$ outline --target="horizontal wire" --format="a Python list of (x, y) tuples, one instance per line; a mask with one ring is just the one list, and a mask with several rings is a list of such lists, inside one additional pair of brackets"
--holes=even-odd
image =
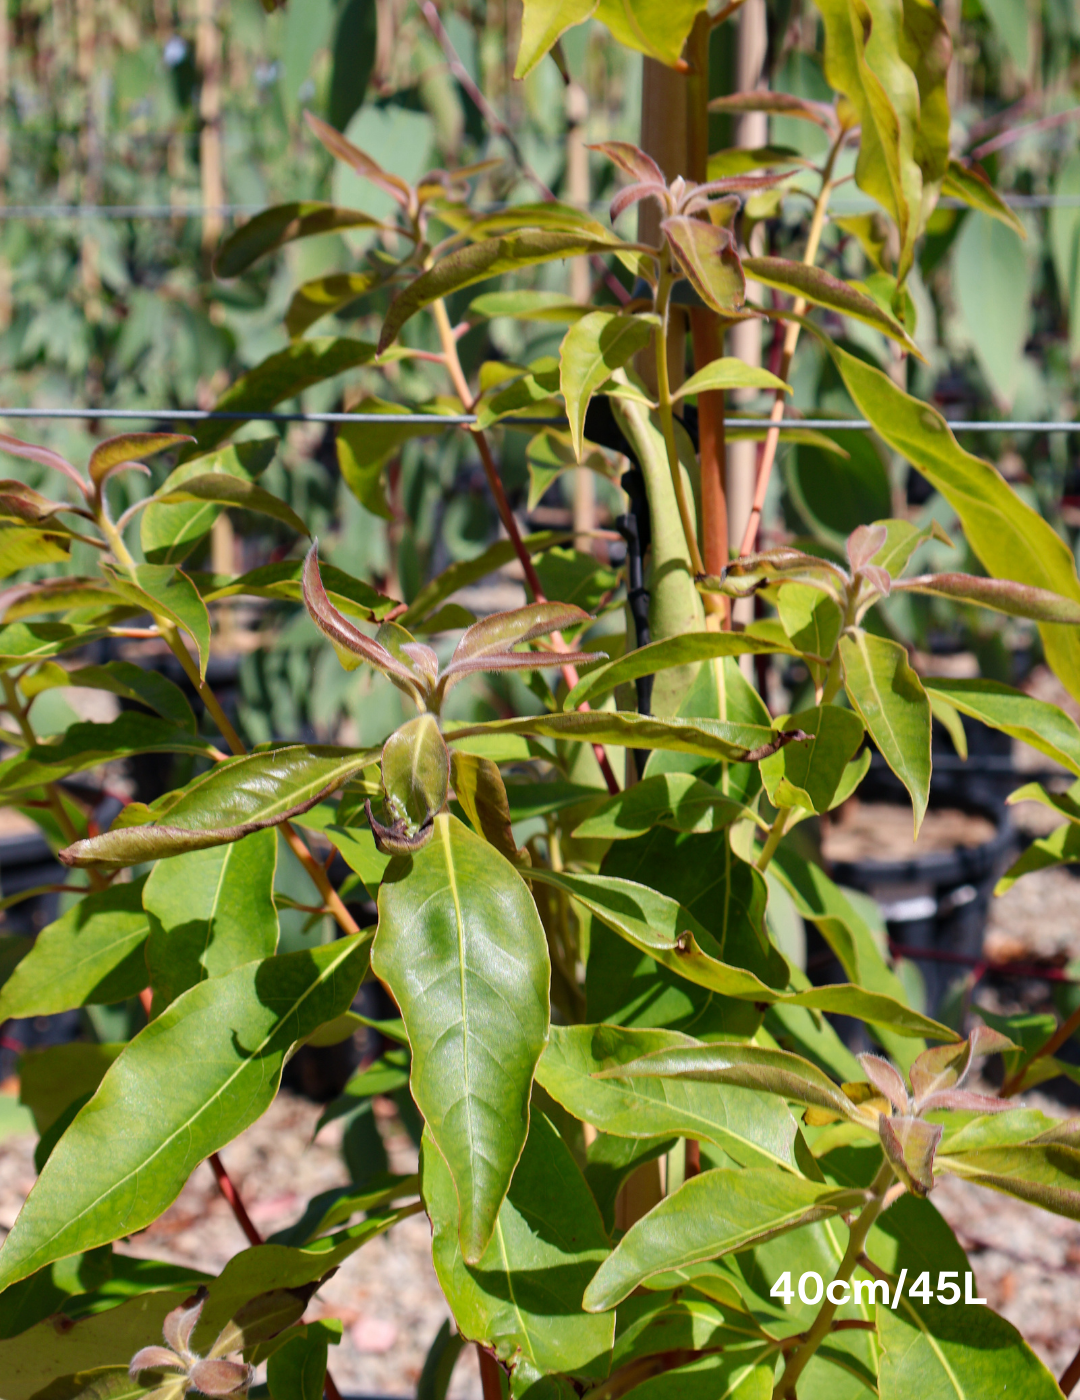
[[(434, 432), (447, 427), (473, 427), (479, 422), (477, 415), (414, 413), (289, 412), (170, 409), (157, 410), (92, 408), (42, 409), (38, 408), (0, 408), (0, 418), (50, 420), (127, 420), (193, 422), (219, 421), (244, 422), (409, 425), (430, 426)], [(725, 429), (805, 428), (834, 431), (864, 431), (873, 429), (873, 424), (867, 419), (802, 419), (740, 418), (724, 418)], [(1054, 420), (946, 420), (953, 431), (1071, 433), (1080, 431), (1080, 421)], [(523, 416), (499, 420), (502, 426), (566, 426), (567, 419), (554, 416)]]

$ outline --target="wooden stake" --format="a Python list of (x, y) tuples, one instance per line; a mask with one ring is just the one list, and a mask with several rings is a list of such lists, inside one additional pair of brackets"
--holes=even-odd
[(196, 62), (201, 78), (199, 113), (201, 122), (200, 149), (201, 200), (207, 212), (203, 215), (202, 247), (208, 258), (221, 240), (224, 224), (220, 208), (225, 203), (223, 173), (221, 131), (221, 36), (216, 14), (216, 0), (197, 0)]

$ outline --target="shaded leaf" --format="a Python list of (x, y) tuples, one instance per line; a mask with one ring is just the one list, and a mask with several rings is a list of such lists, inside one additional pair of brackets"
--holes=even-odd
[(731, 315), (740, 311), (745, 299), (745, 277), (730, 231), (722, 227), (687, 216), (672, 216), (661, 221), (661, 228), (670, 243), (679, 267), (707, 306), (722, 315)]
[(760, 767), (763, 782), (771, 802), (777, 807), (794, 806), (818, 813), (828, 811), (833, 805), (846, 768), (861, 744), (864, 732), (862, 721), (855, 715), (834, 705), (824, 705), (792, 715), (783, 720), (785, 728), (799, 730), (810, 737), (806, 743), (789, 745), (763, 760)]
[(182, 690), (159, 671), (148, 669), (126, 661), (114, 660), (100, 666), (84, 666), (70, 671), (48, 661), (30, 676), (22, 679), (20, 689), (28, 699), (48, 689), (71, 686), (105, 691), (146, 706), (162, 717), (194, 733), (196, 722), (190, 705)]
[(384, 277), (375, 271), (332, 274), (312, 279), (301, 284), (294, 292), (285, 316), (285, 328), (292, 339), (297, 339), (312, 325), (325, 315), (347, 312), (353, 303), (383, 285)]
[(321, 201), (294, 201), (266, 209), (246, 222), (223, 241), (214, 258), (214, 270), (217, 276), (228, 278), (238, 276), (260, 258), (291, 241), (347, 228), (364, 227), (385, 228), (384, 224), (359, 210), (343, 209)]
[(1027, 233), (1025, 226), (1015, 213), (994, 189), (981, 167), (974, 162), (950, 159), (947, 171), (942, 183), (941, 191), (944, 196), (960, 200), (969, 206), (1005, 224), (1022, 238), (1026, 239)]
[[(152, 500), (142, 512), (140, 520), (140, 541), (147, 561), (159, 564), (176, 564), (181, 562), (204, 542), (222, 507), (208, 499), (184, 504), (165, 504)], [(251, 440), (191, 459), (175, 469), (160, 488), (159, 497), (195, 478), (210, 474), (222, 474), (250, 483), (262, 473), (273, 459), (279, 444), (276, 436)]]
[(154, 499), (163, 504), (200, 501), (244, 509), (276, 519), (298, 534), (310, 535), (308, 528), (296, 513), (283, 501), (255, 484), (221, 472), (214, 472), (190, 478), (172, 487), (163, 487)]
[(945, 677), (926, 677), (925, 684), (927, 690), (944, 699), (956, 709), (1033, 747), (1054, 761), (1062, 764), (1076, 774), (1080, 774), (1080, 728), (1073, 719), (1058, 707), (998, 682), (983, 679), (957, 680)]
[(104, 481), (117, 470), (124, 467), (141, 465), (141, 458), (193, 440), (190, 435), (170, 433), (144, 433), (132, 433), (107, 439), (94, 448), (89, 460), (88, 469), (90, 479), (99, 490)]
[(739, 803), (727, 798), (715, 788), (687, 773), (661, 773), (647, 777), (606, 801), (577, 825), (572, 835), (581, 839), (629, 839), (660, 825), (677, 831), (692, 832), (720, 831), (745, 814), (746, 809)]

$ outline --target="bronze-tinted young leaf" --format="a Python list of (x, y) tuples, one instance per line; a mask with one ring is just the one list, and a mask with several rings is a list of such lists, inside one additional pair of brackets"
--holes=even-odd
[(108, 476), (120, 468), (133, 465), (140, 466), (142, 457), (152, 455), (179, 444), (195, 441), (190, 435), (170, 433), (144, 433), (133, 433), (107, 439), (98, 445), (91, 454), (88, 469), (91, 480), (99, 489)]
[(218, 277), (235, 278), (262, 257), (294, 240), (355, 227), (372, 227), (383, 230), (386, 225), (359, 210), (343, 209), (323, 201), (294, 201), (266, 209), (239, 227), (222, 242), (214, 258), (214, 272)]
[(23, 482), (12, 479), (2, 479), (0, 483), (0, 517), (19, 520), (29, 523), (40, 523), (53, 520), (56, 514), (72, 509), (68, 503), (51, 500)]
[(741, 309), (745, 300), (745, 279), (742, 266), (731, 234), (728, 230), (692, 217), (674, 216), (662, 220), (661, 226), (671, 246), (679, 267), (707, 306), (722, 315), (733, 315)]
[(590, 615), (572, 604), (545, 602), (530, 604), (519, 609), (491, 614), (469, 627), (462, 636), (453, 653), (452, 663), (490, 654), (507, 652), (515, 645), (528, 642), (552, 632), (591, 621)]
[(379, 889), (379, 924), (373, 951), (372, 970), (386, 983), (401, 1009), (412, 1049), (411, 1090), (453, 1179), (458, 1198), (460, 1242), (465, 1259), (476, 1263), (486, 1250), (528, 1133), (530, 1093), (535, 1067), (548, 1035), (550, 969), (545, 935), (529, 891), (514, 867), (487, 843), (447, 813), (434, 817), (434, 838), (413, 856), (396, 858), (388, 868)]
[(60, 471), (76, 484), (82, 493), (88, 497), (92, 494), (92, 488), (72, 464), (58, 454), (49, 449), (25, 442), (8, 434), (0, 433), (0, 450), (13, 456), (32, 461)]
[(971, 207), (1003, 223), (1023, 238), (1027, 239), (1027, 230), (1023, 222), (993, 188), (981, 167), (972, 161), (957, 160), (950, 159), (942, 184), (942, 195), (960, 200)]
[(408, 285), (393, 301), (384, 322), (378, 345), (380, 354), (396, 339), (402, 327), (411, 317), (437, 299), (480, 281), (528, 266), (565, 258), (612, 251), (620, 243), (614, 235), (604, 241), (578, 233), (527, 231), (522, 233), (483, 240), (450, 253)]
[(419, 706), (430, 687), (415, 668), (398, 659), (381, 643), (368, 637), (352, 624), (330, 603), (322, 583), (318, 558), (318, 543), (316, 539), (305, 558), (302, 580), (305, 606), (316, 625), (333, 644), (346, 669), (353, 669), (364, 661), (383, 672)]
[(293, 745), (263, 753), (256, 753), (223, 762), (149, 808), (136, 813), (132, 804), (109, 832), (74, 843), (60, 852), (60, 859), (68, 866), (117, 868), (239, 840), (242, 836), (300, 815), (343, 786), (354, 775), (377, 759), (379, 750), (354, 750), (317, 746)]
[(1029, 618), (1038, 622), (1080, 625), (1080, 601), (1031, 585), (958, 573), (943, 573), (913, 577), (899, 581), (896, 586), (903, 590), (971, 603), (1010, 615)]
[(836, 130), (837, 122), (834, 110), (830, 104), (811, 100), (786, 93), (761, 90), (738, 92), (711, 99), (709, 105), (709, 112), (729, 113), (765, 112), (774, 115), (792, 117), (810, 121), (829, 131)]
[(882, 1146), (891, 1165), (898, 1176), (915, 1195), (924, 1196), (934, 1187), (934, 1155), (943, 1132), (942, 1124), (930, 1124), (920, 1119), (908, 1117), (890, 1117), (883, 1114), (879, 1119), (879, 1133)]
[(447, 800), (450, 766), (449, 754), (436, 720), (431, 715), (420, 715), (399, 728), (387, 741), (382, 751), (382, 781), (385, 804), (395, 827), (400, 826), (404, 835), (414, 836), (432, 823), (435, 815), (442, 810)]
[(859, 1061), (870, 1083), (882, 1093), (899, 1113), (907, 1113), (910, 1105), (907, 1088), (900, 1073), (887, 1061), (878, 1056), (870, 1054), (859, 1054)]
[(707, 576), (697, 579), (698, 587), (704, 592), (718, 592), (734, 597), (750, 596), (768, 583), (805, 580), (827, 585), (833, 580), (844, 583), (847, 577), (842, 569), (828, 560), (787, 546), (744, 556), (725, 567), (719, 577)]
[(793, 260), (771, 257), (750, 257), (743, 260), (744, 271), (755, 280), (808, 302), (861, 321), (888, 336), (920, 359), (924, 358), (906, 330), (897, 320), (886, 312), (868, 295), (822, 269)]
[(350, 166), (358, 174), (367, 179), (391, 196), (404, 209), (408, 209), (412, 200), (412, 192), (407, 182), (385, 170), (374, 160), (345, 138), (341, 133), (309, 111), (304, 111), (304, 118), (310, 130), (332, 156)]
[(606, 156), (621, 170), (639, 182), (656, 183), (665, 187), (667, 182), (662, 170), (652, 157), (630, 142), (622, 141), (605, 141), (589, 145), (589, 149), (594, 150)]
[(506, 789), (498, 766), (489, 759), (455, 749), (451, 755), (451, 778), (455, 797), (464, 810), (472, 827), (514, 865), (531, 865), (531, 856), (526, 848), (518, 848), (512, 832), (512, 822)]

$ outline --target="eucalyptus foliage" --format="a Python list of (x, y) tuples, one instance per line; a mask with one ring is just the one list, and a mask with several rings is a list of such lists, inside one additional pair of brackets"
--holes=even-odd
[[(803, 260), (749, 254), (751, 204), (781, 193), (795, 163), (774, 150), (712, 156), (698, 179), (667, 176), (649, 153), (617, 140), (596, 147), (622, 181), (606, 221), (555, 199), (494, 210), (473, 207), (483, 165), (402, 179), (315, 116), (308, 125), (330, 153), (389, 200), (386, 217), (297, 201), (265, 211), (225, 241), (217, 270), (231, 278), (284, 244), (335, 229), (379, 232), (355, 265), (297, 288), (285, 322), (293, 339), (228, 388), (218, 404), (237, 418), (203, 425), (195, 437), (137, 433), (100, 442), (85, 466), (8, 436), (0, 448), (51, 473), (52, 493), (0, 482), (0, 529), (10, 570), (0, 648), (9, 753), (0, 764), (0, 797), (41, 822), (78, 898), (32, 945), (4, 949), (0, 1017), (28, 1017), (142, 996), (146, 1022), (129, 1041), (25, 1060), (22, 1087), (41, 1128), (37, 1183), (0, 1249), (0, 1374), (7, 1400), (236, 1394), (264, 1360), (274, 1400), (320, 1392), (334, 1327), (301, 1321), (319, 1282), (368, 1241), (419, 1209), (431, 1219), (435, 1268), (462, 1337), (499, 1361), (513, 1397), (817, 1396), (1053, 1396), (1058, 1386), (1013, 1328), (986, 1308), (967, 1314), (902, 1282), (968, 1266), (931, 1196), (945, 1173), (1080, 1219), (1080, 1129), (1015, 1105), (1012, 1096), (1057, 1071), (1053, 1048), (977, 1024), (964, 1036), (917, 1007), (861, 912), (792, 834), (858, 792), (874, 746), (909, 793), (916, 835), (929, 802), (934, 722), (956, 734), (964, 714), (1031, 744), (1080, 777), (1080, 728), (1061, 710), (995, 681), (922, 676), (888, 623), (887, 600), (922, 594), (1033, 621), (1062, 684), (1080, 696), (1080, 581), (1068, 546), (991, 465), (963, 450), (940, 414), (839, 340), (852, 320), (915, 355), (905, 282), (942, 189), (1007, 223), (1012, 217), (981, 172), (949, 151), (949, 32), (929, 0), (823, 2), (830, 103), (755, 91), (721, 99), (721, 110), (783, 112), (827, 134)], [(687, 401), (750, 388), (773, 395), (772, 458), (802, 328), (878, 435), (953, 506), (977, 572), (914, 572), (916, 556), (943, 535), (896, 517), (865, 521), (838, 551), (749, 547), (710, 574), (709, 449), (692, 441)], [(313, 1200), (298, 1225), (235, 1256), (218, 1277), (133, 1266), (110, 1248), (166, 1211), (193, 1170), (265, 1111), (297, 1046), (342, 1041), (364, 1022), (353, 1002), (364, 979), (381, 981), (400, 1015), (376, 1027), (391, 1044), (326, 1113), (357, 1115), (374, 1094), (393, 1093), (421, 1136), (419, 1176), (391, 1176), (373, 1150), (344, 1190)], [(268, 456), (259, 444), (223, 445), (241, 421), (335, 375), (383, 371), (389, 398), (357, 401), (381, 421), (345, 425), (336, 441), (342, 476), (370, 517), (392, 517), (387, 466), (416, 428), (401, 413), (476, 413), (473, 440), (508, 537), (476, 563), (450, 565), (404, 603), (323, 560), (303, 513), (258, 482)], [(372, 672), (396, 689), (409, 716), (375, 747), (287, 742), (247, 748), (208, 681), (221, 609), (239, 597), (301, 601), (347, 672)], [(650, 511), (648, 639), (623, 601), (639, 585), (551, 534), (521, 536), (500, 479), (500, 433), (522, 416), (548, 420), (533, 442), (542, 482), (573, 466), (619, 480), (632, 460)], [(709, 20), (698, 2), (565, 5), (526, 0), (519, 71), (536, 66), (566, 30), (595, 14), (618, 40), (672, 66)], [(893, 260), (875, 293), (814, 265), (840, 158), (853, 152), (855, 180), (888, 221)], [(99, 829), (69, 779), (145, 753), (185, 755), (192, 778)], [(780, 373), (705, 353), (685, 381), (669, 332), (685, 306), (717, 333), (755, 316), (785, 327)], [(224, 576), (195, 567), (222, 510), (260, 513), (294, 543), (252, 571)], [(558, 357), (462, 368), (461, 337), (492, 316), (562, 323)], [(311, 880), (305, 910), (337, 921), (337, 938), (279, 951), (278, 852), (287, 845)], [(68, 685), (112, 691), (129, 705), (115, 719), (35, 733), (35, 697)], [(778, 935), (784, 900), (822, 933), (846, 980), (813, 987)], [(773, 717), (739, 667), (755, 655), (803, 667), (811, 689), (795, 713)], [(474, 618), (452, 599), (463, 585), (516, 558), (530, 598), (525, 607)], [(518, 713), (461, 718), (448, 696), (470, 676), (525, 674)], [(1077, 857), (1080, 796), (1019, 791), (1058, 810), (1064, 824), (1007, 875)], [(772, 1282), (802, 1269), (867, 1286), (847, 1302), (779, 1307)], [(598, 292), (587, 306), (528, 284), (533, 270), (574, 256), (593, 260)], [(385, 311), (377, 341), (307, 333), (323, 316), (372, 296)], [(158, 489), (114, 517), (110, 484), (166, 450), (180, 458)], [(326, 873), (337, 850), (377, 901), (377, 924), (362, 929)], [(436, 401), (407, 401), (405, 370), (421, 356), (447, 379)], [(143, 644), (143, 662), (86, 663), (85, 647), (104, 638)], [(858, 1020), (884, 1053), (851, 1056), (828, 1016)], [(34, 568), (71, 557), (75, 542), (94, 551), (97, 570), (48, 580)], [(1005, 1056), (1001, 1096), (964, 1086), (974, 1061)], [(439, 1334), (424, 1382), (442, 1390), (460, 1345)], [(653, 206), (655, 236), (624, 237), (614, 226), (631, 205)], [(201, 708), (153, 665), (151, 646), (175, 656)], [(731, 628), (728, 604), (750, 596), (763, 603), (757, 621)], [(625, 1183), (661, 1180), (666, 1191), (638, 1210)], [(57, 1311), (66, 1317), (60, 1363), (45, 1336)], [(779, 294), (754, 307), (748, 281)], [(424, 317), (440, 348), (418, 348)], [(472, 290), (507, 274), (508, 290)]]

